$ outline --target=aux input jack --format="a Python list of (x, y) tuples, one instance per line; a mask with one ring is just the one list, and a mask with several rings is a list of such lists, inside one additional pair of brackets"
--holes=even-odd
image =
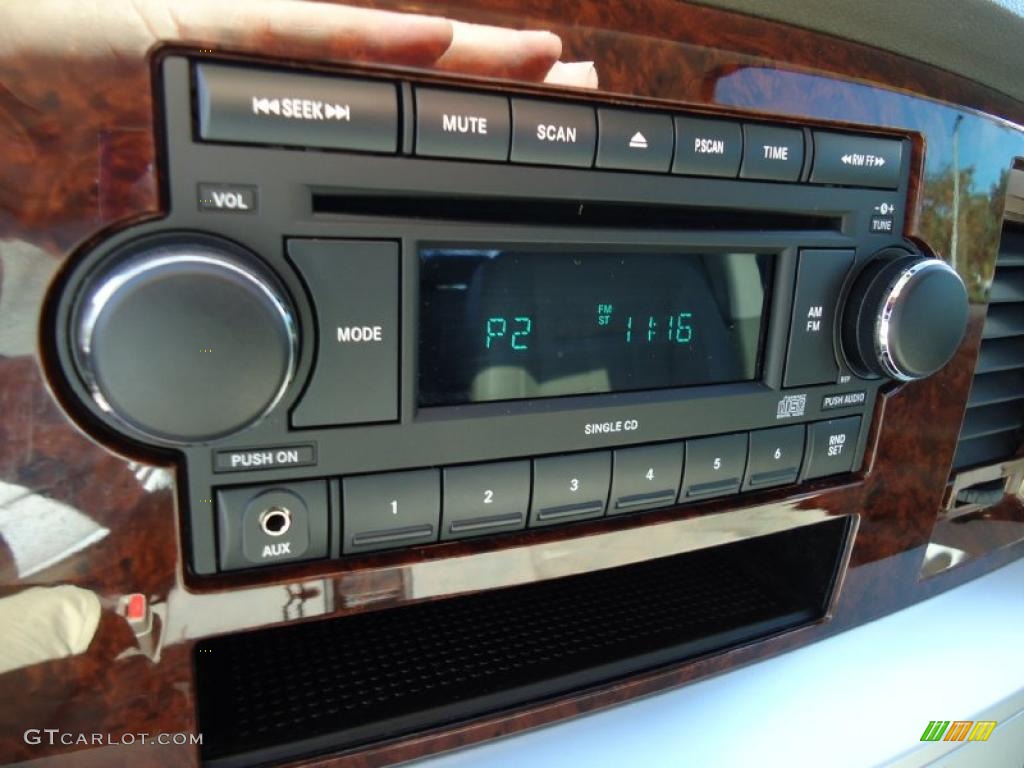
[(276, 537), (284, 535), (291, 528), (292, 518), (292, 514), (290, 510), (281, 506), (272, 506), (262, 511), (259, 516), (258, 521), (261, 529), (266, 535)]

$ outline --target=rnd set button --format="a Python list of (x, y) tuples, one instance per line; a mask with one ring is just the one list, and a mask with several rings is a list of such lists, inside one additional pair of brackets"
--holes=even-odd
[(861, 421), (860, 415), (815, 423), (809, 426), (808, 437), (806, 480), (852, 471), (854, 463)]

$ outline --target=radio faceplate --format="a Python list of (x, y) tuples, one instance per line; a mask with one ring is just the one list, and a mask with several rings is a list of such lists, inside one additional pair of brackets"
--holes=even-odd
[[(385, 79), (361, 80), (396, 89), (395, 152), (387, 152), (371, 140), (355, 152), (283, 148), (266, 132), (257, 146), (227, 143), (226, 133), (202, 139), (205, 101), (194, 111), (195, 69), (181, 56), (167, 56), (161, 63), (168, 215), (115, 234), (78, 260), (56, 305), (58, 327), (73, 329), (103, 275), (138, 256), (158, 237), (167, 281), (184, 280), (180, 256), (200, 242), (245, 253), (261, 275), (259, 300), (288, 318), (272, 372), (282, 384), (254, 398), (250, 381), (217, 365), (218, 344), (231, 344), (232, 330), (225, 327), (217, 343), (188, 339), (202, 354), (177, 357), (174, 320), (139, 328), (187, 376), (204, 377), (209, 407), (247, 397), (266, 402), (259, 418), (241, 429), (195, 439), (168, 430), (174, 419), (118, 418), (118, 404), (104, 401), (103, 381), (90, 381), (73, 333), (56, 348), (69, 385), (100, 432), (171, 450), (182, 458), (179, 490), (196, 574), (386, 549), (644, 510), (856, 471), (861, 466), (877, 393), (886, 380), (859, 378), (849, 370), (840, 351), (838, 317), (851, 277), (879, 249), (900, 245), (910, 152), (906, 140), (888, 139), (903, 146), (893, 190), (815, 185), (809, 127), (744, 125), (748, 138), (769, 129), (808, 148), (792, 182), (760, 180), (762, 164), (738, 165), (730, 178), (688, 176), (693, 161), (662, 173), (515, 164), (516, 112), (512, 111), (511, 163), (417, 156), (413, 86)], [(525, 388), (523, 397), (421, 397), (422, 252), (580, 255), (580, 259), (704, 260), (698, 271), (740, 254), (758, 254), (763, 305), (746, 369), (711, 384), (672, 387), (698, 359), (678, 363), (675, 380), (655, 370), (643, 387), (617, 385), (608, 373), (602, 393), (593, 378), (558, 389)], [(656, 311), (631, 315), (656, 336), (691, 309), (670, 302), (707, 294), (669, 292)], [(481, 343), (498, 336), (485, 307), (474, 320)], [(608, 320), (621, 351), (629, 329), (616, 317)], [(738, 295), (726, 290), (705, 311), (724, 311)], [(234, 257), (218, 261), (224, 281), (238, 277)], [(651, 286), (663, 289), (664, 268), (651, 273)], [(265, 316), (242, 297), (253, 323)], [(598, 329), (600, 295), (593, 294), (594, 328)], [(668, 118), (664, 110), (639, 110), (636, 115)], [(672, 327), (674, 354), (686, 345)], [(516, 329), (507, 325), (500, 336), (511, 344)], [(592, 156), (601, 159), (599, 122)], [(268, 356), (256, 346), (241, 358)], [(873, 137), (849, 137), (872, 148)], [(892, 224), (879, 229), (880, 210)]]

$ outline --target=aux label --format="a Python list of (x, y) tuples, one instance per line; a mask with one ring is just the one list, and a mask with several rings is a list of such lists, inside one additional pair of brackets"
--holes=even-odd
[(262, 553), (262, 558), (275, 557), (291, 554), (290, 547), (290, 542), (279, 542), (272, 544), (268, 544), (264, 546)]

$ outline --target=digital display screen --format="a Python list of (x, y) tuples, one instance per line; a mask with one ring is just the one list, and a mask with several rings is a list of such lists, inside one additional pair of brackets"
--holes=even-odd
[(759, 376), (765, 311), (774, 256), (748, 252), (618, 252), (540, 249), (424, 248), (420, 250), (419, 405), (423, 407), (703, 385), (756, 380)]

